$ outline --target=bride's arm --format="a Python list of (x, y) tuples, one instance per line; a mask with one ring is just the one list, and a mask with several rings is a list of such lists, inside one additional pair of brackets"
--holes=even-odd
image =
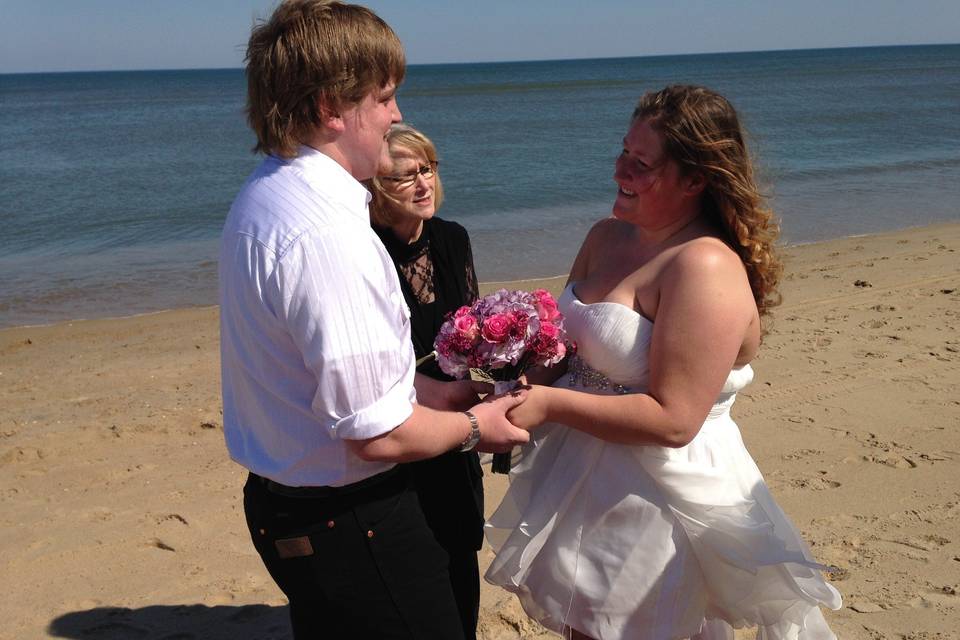
[(649, 356), (650, 376), (648, 393), (607, 396), (560, 388), (533, 385), (525, 403), (510, 412), (509, 419), (519, 427), (530, 427), (545, 421), (562, 423), (607, 441), (629, 444), (650, 444), (674, 447), (684, 446), (697, 434), (734, 364), (751, 324), (756, 321), (756, 309), (744, 269), (737, 256), (725, 247), (710, 242), (694, 244), (678, 254), (664, 272), (659, 284), (660, 296)]

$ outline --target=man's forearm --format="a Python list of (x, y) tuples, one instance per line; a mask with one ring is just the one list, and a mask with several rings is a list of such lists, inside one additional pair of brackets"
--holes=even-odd
[(438, 456), (457, 447), (469, 437), (471, 429), (469, 418), (462, 412), (439, 411), (414, 403), (412, 414), (402, 423), (391, 431), (378, 437), (366, 440), (349, 441), (349, 445), (354, 453), (363, 459), (373, 461), (384, 461), (407, 462)]

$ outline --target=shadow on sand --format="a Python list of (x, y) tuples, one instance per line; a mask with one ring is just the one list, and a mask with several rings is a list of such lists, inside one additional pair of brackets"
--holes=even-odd
[(286, 640), (291, 639), (288, 608), (263, 605), (231, 606), (175, 605), (157, 605), (134, 609), (115, 607), (105, 607), (67, 613), (53, 620), (47, 630), (51, 637), (62, 638), (108, 640)]

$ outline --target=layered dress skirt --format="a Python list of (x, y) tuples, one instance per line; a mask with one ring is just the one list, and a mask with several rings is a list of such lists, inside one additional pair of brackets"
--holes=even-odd
[[(597, 639), (666, 640), (677, 638), (733, 638), (733, 627), (758, 626), (758, 639), (833, 640), (818, 605), (839, 609), (841, 596), (821, 575), (822, 566), (813, 559), (806, 544), (771, 495), (729, 412), (738, 392), (752, 381), (751, 367), (733, 369), (698, 435), (684, 448), (612, 444), (559, 424), (547, 424), (536, 429), (510, 474), (510, 486), (501, 505), (487, 523), (486, 536), (497, 555), (484, 578), (517, 594), (527, 614), (560, 634), (570, 627)], [(607, 302), (583, 304), (569, 285), (559, 300), (568, 333), (578, 342), (578, 352), (558, 385), (598, 394), (644, 393), (649, 375), (647, 359), (653, 323), (626, 306)]]

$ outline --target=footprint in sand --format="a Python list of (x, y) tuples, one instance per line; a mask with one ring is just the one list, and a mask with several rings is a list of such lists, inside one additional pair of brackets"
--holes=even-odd
[(873, 544), (880, 548), (885, 548), (901, 556), (925, 563), (931, 560), (930, 554), (939, 550), (952, 541), (937, 535), (926, 535), (922, 536), (911, 536), (899, 538), (876, 538)]
[(843, 485), (839, 482), (820, 476), (818, 477), (801, 477), (788, 479), (786, 485), (795, 489), (819, 491), (839, 488)]
[(899, 469), (912, 469), (918, 466), (916, 462), (910, 458), (897, 455), (886, 456), (866, 455), (861, 457), (861, 461), (884, 465)]
[(26, 447), (16, 446), (4, 453), (0, 458), (0, 466), (5, 466), (9, 464), (28, 464), (42, 460), (46, 457), (46, 453), (42, 450), (34, 447)]
[(781, 455), (783, 460), (797, 460), (823, 454), (822, 451), (814, 449), (804, 449)]

